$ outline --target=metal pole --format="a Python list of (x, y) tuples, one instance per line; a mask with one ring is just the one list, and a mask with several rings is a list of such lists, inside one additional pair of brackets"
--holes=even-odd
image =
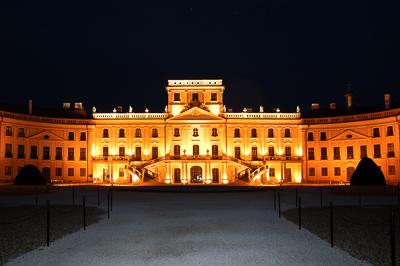
[(322, 200), (323, 196), (322, 185), (320, 188), (320, 208), (324, 207), (323, 206), (323, 198)]
[(274, 211), (276, 211), (276, 189), (274, 189), (274, 194), (273, 192), (274, 198)]
[(110, 197), (111, 209), (111, 213), (113, 209), (113, 189), (111, 189), (110, 193)]
[(35, 191), (34, 189), (35, 193), (35, 206), (38, 206), (38, 198), (37, 187), (35, 184)]
[(83, 196), (83, 227), (85, 231), (86, 229), (86, 203), (85, 196)]
[(75, 187), (72, 187), (72, 203), (74, 207), (75, 205)]
[(100, 188), (101, 187), (97, 186), (97, 205), (100, 206)]
[(392, 265), (396, 265), (396, 253), (395, 236), (395, 217), (393, 212), (391, 213), (390, 222), (390, 239), (391, 257), (391, 263)]
[(46, 232), (47, 242), (47, 246), (49, 246), (50, 242), (50, 202), (48, 199), (46, 202), (46, 214), (47, 212), (46, 219), (47, 217), (46, 222)]
[(331, 247), (333, 247), (333, 205), (331, 201), (330, 203), (330, 237)]
[(299, 197), (298, 200), (298, 212), (299, 218), (298, 216), (299, 220), (299, 230), (301, 230), (301, 225), (302, 219), (301, 215), (302, 217), (301, 206), (301, 197)]
[(281, 215), (281, 211), (280, 196), (280, 189), (278, 192), (278, 216), (280, 219)]
[(295, 205), (297, 208), (298, 204), (298, 189), (296, 186), (295, 193)]
[(108, 220), (110, 217), (110, 193), (108, 190), (107, 195), (107, 208)]

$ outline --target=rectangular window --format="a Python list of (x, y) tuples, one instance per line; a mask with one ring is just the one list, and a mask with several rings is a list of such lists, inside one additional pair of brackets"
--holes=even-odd
[(394, 144), (395, 143), (388, 143), (387, 146), (387, 157), (390, 158), (391, 158), (395, 157)]
[(258, 159), (257, 148), (258, 147), (252, 147), (252, 154), (251, 152), (252, 156), (252, 160), (257, 160)]
[(119, 177), (124, 177), (124, 168), (119, 168)]
[(142, 133), (140, 128), (136, 128), (138, 129), (135, 129), (135, 137), (137, 138), (141, 138), (142, 137)]
[(56, 176), (60, 177), (61, 175), (62, 177), (62, 168), (56, 168), (55, 171)]
[(179, 128), (174, 128), (174, 137), (179, 137), (180, 135), (180, 133)]
[(291, 147), (287, 146), (285, 148), (285, 155), (287, 160), (290, 159), (291, 155)]
[(393, 132), (393, 126), (388, 126), (387, 129), (387, 134), (385, 135), (389, 136), (393, 136), (394, 135)]
[(234, 151), (235, 149), (235, 158), (237, 159), (241, 159), (241, 156), (240, 147), (235, 147)]
[(322, 167), (321, 170), (321, 175), (324, 176), (328, 176), (328, 168), (324, 167)]
[(196, 102), (199, 101), (198, 94), (199, 93), (193, 93), (192, 96), (192, 101)]
[(109, 130), (107, 129), (103, 129), (103, 138), (109, 138)]
[(136, 160), (142, 160), (141, 147), (136, 147), (135, 150), (135, 154)]
[(152, 147), (152, 159), (154, 159), (158, 158), (158, 147)]
[(24, 159), (25, 157), (24, 145), (18, 145), (18, 149), (17, 158), (20, 159)]
[(69, 132), (68, 135), (68, 140), (72, 140), (70, 141), (74, 140), (74, 132)]
[(181, 181), (181, 169), (179, 168), (174, 168), (174, 183), (180, 183)]
[(68, 168), (68, 176), (74, 176), (74, 168)]
[(217, 93), (211, 93), (211, 101), (217, 101)]
[(86, 176), (86, 168), (80, 168), (80, 176), (82, 177)]
[(80, 159), (81, 161), (85, 161), (86, 159), (86, 148), (80, 148)]
[(193, 155), (195, 156), (199, 155), (199, 145), (193, 145)]
[(327, 160), (328, 158), (327, 151), (327, 147), (321, 147), (321, 160)]
[(334, 167), (334, 175), (336, 176), (340, 176), (341, 175), (341, 171), (340, 167)]
[(174, 100), (175, 102), (179, 102), (180, 100), (180, 93), (174, 93)]
[(158, 129), (157, 128), (153, 128), (152, 131), (152, 137), (154, 138), (158, 138)]
[(326, 136), (326, 132), (320, 132), (320, 140), (322, 141), (326, 141), (327, 137)]
[(395, 175), (395, 165), (389, 165), (388, 168), (388, 174), (391, 175)]
[(5, 176), (11, 176), (12, 174), (12, 167), (10, 166), (5, 166)]
[(364, 158), (367, 157), (367, 146), (365, 145), (361, 145), (360, 148), (360, 158)]
[(125, 130), (121, 128), (120, 130), (119, 128), (119, 138), (125, 138)]
[(80, 132), (80, 141), (86, 141), (86, 132)]
[(313, 141), (314, 140), (313, 133), (312, 132), (308, 132), (307, 136), (307, 140), (309, 141)]
[(25, 132), (24, 128), (18, 128), (18, 135), (16, 136), (21, 137), (25, 137)]
[(105, 156), (109, 156), (109, 150), (108, 146), (103, 146), (103, 150), (102, 155)]
[(212, 158), (217, 158), (218, 156), (218, 145), (212, 145)]
[(353, 146), (347, 146), (347, 159), (354, 159), (354, 157)]
[(30, 155), (30, 159), (38, 159), (38, 151), (37, 146), (31, 146)]
[(315, 168), (309, 168), (309, 176), (315, 176)]
[(308, 159), (310, 160), (314, 160), (315, 159), (314, 152), (314, 148), (308, 148)]
[(6, 129), (6, 136), (12, 136), (12, 127), (11, 126), (7, 126)]
[(269, 176), (271, 177), (275, 177), (275, 168), (269, 168)]
[(212, 183), (219, 183), (219, 169), (217, 168), (212, 168)]
[(12, 158), (13, 154), (12, 156), (12, 144), (5, 144), (5, 157), (8, 158)]
[(374, 158), (381, 158), (381, 153), (380, 144), (375, 144), (374, 147)]
[(198, 129), (199, 128), (194, 128), (193, 131), (193, 135), (194, 137), (198, 137), (199, 136)]
[(43, 147), (43, 152), (42, 159), (45, 160), (49, 160), (50, 158), (50, 147), (46, 146)]
[(212, 136), (214, 137), (218, 136), (218, 133), (217, 128), (212, 128)]
[(274, 138), (274, 132), (273, 128), (268, 128), (268, 138)]
[(291, 137), (291, 133), (289, 128), (286, 128), (284, 131), (284, 137), (286, 138), (290, 138)]
[(239, 138), (240, 136), (240, 129), (239, 128), (235, 128), (234, 131), (234, 136), (235, 138)]
[(251, 137), (253, 138), (257, 138), (257, 131), (254, 127), (252, 130), (251, 128)]
[(380, 137), (380, 135), (379, 128), (373, 128), (373, 137)]
[(120, 146), (119, 149), (119, 154), (118, 152), (119, 156), (123, 157), (124, 155), (125, 157), (125, 147), (124, 146)]
[(62, 147), (56, 147), (56, 155), (55, 159), (58, 160), (62, 160)]
[(68, 148), (68, 160), (74, 160), (74, 148)]
[(273, 157), (275, 156), (274, 151), (274, 147), (273, 146), (269, 146), (268, 149), (268, 156)]
[(334, 160), (340, 160), (340, 147), (334, 147)]

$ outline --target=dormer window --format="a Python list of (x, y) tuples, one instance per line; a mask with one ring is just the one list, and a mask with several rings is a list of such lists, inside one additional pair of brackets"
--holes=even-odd
[(174, 100), (175, 102), (179, 102), (180, 100), (180, 93), (174, 93)]

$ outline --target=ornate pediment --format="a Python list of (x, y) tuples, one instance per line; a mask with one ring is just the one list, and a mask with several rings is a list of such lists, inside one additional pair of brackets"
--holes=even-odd
[(43, 140), (60, 141), (64, 141), (65, 139), (61, 138), (63, 137), (58, 136), (53, 133), (49, 131), (46, 130), (39, 133), (29, 136), (28, 138), (32, 140)]
[(368, 136), (357, 132), (353, 130), (348, 129), (333, 137), (331, 140), (336, 141), (347, 140), (362, 139), (366, 139), (370, 138)]
[(193, 107), (189, 109), (167, 120), (224, 120), (224, 119), (208, 111), (198, 107)]

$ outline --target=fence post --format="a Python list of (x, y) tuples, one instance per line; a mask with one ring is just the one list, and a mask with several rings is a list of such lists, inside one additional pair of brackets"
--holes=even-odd
[(298, 189), (296, 186), (295, 193), (295, 205), (297, 208), (298, 204)]
[(101, 187), (97, 186), (97, 205), (100, 206), (100, 188)]
[(278, 216), (280, 219), (281, 215), (281, 211), (280, 196), (280, 190), (278, 190)]
[(299, 230), (301, 230), (302, 223), (301, 225), (302, 219), (301, 204), (301, 197), (299, 197), (298, 200), (298, 214), (299, 218), (298, 216), (299, 222), (298, 220), (299, 224)]
[(391, 265), (396, 265), (396, 253), (395, 236), (395, 219), (394, 212), (392, 212), (390, 218), (390, 239), (391, 257)]
[(331, 246), (333, 249), (333, 205), (331, 201), (330, 203), (330, 240)]
[(112, 213), (113, 207), (113, 189), (111, 189), (110, 192), (110, 201), (111, 209), (110, 209)]
[(107, 208), (108, 220), (110, 217), (110, 193), (108, 190), (107, 195)]
[(320, 186), (320, 208), (324, 207), (323, 206), (323, 198), (322, 200), (323, 195), (322, 186)]
[(72, 190), (72, 203), (74, 207), (75, 205), (75, 188), (73, 185)]
[(83, 197), (83, 227), (85, 231), (86, 229), (86, 200), (84, 195)]
[(273, 196), (274, 194), (274, 211), (276, 211), (276, 189), (272, 190), (274, 191)]
[(49, 246), (50, 242), (50, 202), (48, 199), (46, 202), (46, 232), (47, 246)]

